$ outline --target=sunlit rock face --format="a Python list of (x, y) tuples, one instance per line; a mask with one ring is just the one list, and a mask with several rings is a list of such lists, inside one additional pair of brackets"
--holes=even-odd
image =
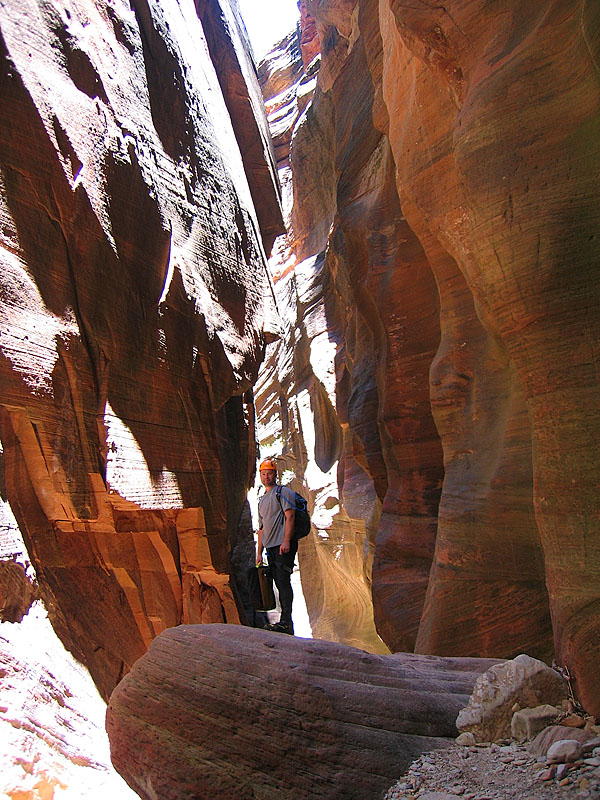
[[(597, 46), (600, 18), (588, 3), (565, 8), (546, 1), (523, 14), (515, 2), (494, 14), (482, 3), (457, 0), (442, 7), (391, 0), (315, 0), (309, 3), (321, 45), (321, 66), (312, 100), (291, 134), (291, 237), (281, 263), (295, 270), (293, 291), (276, 288), (306, 318), (307, 298), (323, 298), (319, 317), (312, 316), (308, 349), (301, 324), (291, 327), (280, 352), (274, 389), (258, 395), (265, 448), (279, 449), (310, 489), (312, 463), (329, 474), (312, 485), (320, 538), (331, 537), (335, 514), (365, 531), (364, 569), (345, 581), (358, 586), (371, 571), (374, 615), (378, 633), (391, 648), (443, 654), (511, 656), (521, 651), (568, 665), (586, 707), (598, 713), (599, 600), (597, 532), (596, 446), (598, 382), (594, 367), (599, 324), (597, 263), (598, 189), (594, 177), (599, 159)], [(332, 569), (310, 554), (307, 605), (320, 604), (331, 583)], [(298, 414), (303, 390), (313, 414)], [(320, 518), (320, 508), (335, 510), (329, 521)], [(337, 541), (336, 558), (343, 560), (344, 541)], [(279, 429), (274, 422), (276, 409), (284, 419)]]
[(494, 662), (480, 659), (438, 658), (411, 654), (375, 655), (331, 642), (306, 640), (246, 627), (215, 625), (179, 626), (160, 635), (112, 694), (106, 716), (113, 763), (139, 795), (146, 799), (177, 800), (192, 797), (219, 800), (294, 797), (310, 800), (379, 798), (388, 786), (421, 752), (451, 746), (457, 733), (455, 721), (459, 709), (466, 704), (476, 679)]
[[(347, 342), (348, 276), (334, 277), (331, 260), (326, 260), (324, 251), (336, 210), (335, 185), (335, 111), (331, 97), (316, 86), (317, 58), (308, 73), (274, 97), (268, 97), (272, 83), (263, 84), (270, 124), (278, 136), (285, 118), (288, 148), (281, 148), (280, 167), (288, 234), (276, 241), (271, 263), (276, 275), (275, 292), (283, 329), (280, 341), (268, 345), (265, 359), (255, 390), (262, 453), (283, 453), (284, 480), (310, 498), (314, 530), (299, 548), (300, 573), (313, 635), (380, 652), (388, 651), (375, 629), (369, 583), (368, 535), (374, 536), (380, 503), (362, 459), (353, 457), (354, 443), (348, 423), (347, 399), (335, 389), (343, 375), (341, 357)], [(373, 371), (364, 375), (361, 389), (367, 396), (374, 386)], [(365, 350), (364, 361), (373, 361), (372, 348), (356, 340), (357, 351)], [(281, 48), (288, 49), (285, 41), (271, 54), (275, 64), (281, 60)], [(342, 505), (340, 473), (344, 468), (346, 494)], [(364, 420), (365, 429), (374, 424), (370, 417)]]
[(300, 13), (300, 43), (302, 55), (302, 63), (306, 69), (313, 60), (320, 52), (320, 43), (317, 31), (315, 19), (306, 0), (299, 0), (298, 5)]
[(134, 800), (137, 796), (115, 771), (111, 763), (104, 723), (106, 707), (86, 670), (64, 650), (39, 603), (20, 624), (0, 623), (0, 781), (0, 795), (8, 800), (49, 800), (60, 797), (66, 800), (101, 800), (110, 796), (122, 800)]
[(273, 190), (278, 184), (273, 148), (265, 112), (263, 100), (237, 0), (196, 0), (195, 5), (201, 19), (212, 62), (215, 68), (227, 108), (231, 116), (249, 182), (249, 186), (266, 253), (270, 253), (274, 240), (283, 230), (283, 223), (279, 192)]
[[(190, 3), (5, 2), (0, 13), (2, 126), (1, 131), (0, 426), (7, 498), (20, 527), (53, 623), (66, 645), (88, 666), (104, 697), (162, 629), (186, 621), (239, 621), (240, 603), (230, 578), (230, 556), (253, 550), (248, 529), (237, 531), (255, 456), (251, 388), (263, 355), (266, 317), (274, 321), (261, 237), (267, 244), (281, 227), (268, 211), (279, 207), (265, 136), (252, 150), (245, 128), (258, 91), (253, 87), (228, 110), (206, 42), (230, 36), (230, 49), (221, 82), (241, 92), (250, 79), (235, 19), (216, 21)], [(265, 195), (260, 221), (255, 216), (249, 185)], [(248, 157), (255, 161), (255, 171), (243, 169)], [(254, 130), (265, 132), (264, 120), (257, 119)]]

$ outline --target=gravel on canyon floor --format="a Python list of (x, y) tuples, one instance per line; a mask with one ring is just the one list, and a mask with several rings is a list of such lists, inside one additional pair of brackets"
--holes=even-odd
[(540, 800), (600, 800), (600, 746), (573, 764), (547, 765), (545, 756), (536, 757), (529, 752), (526, 745), (508, 742), (469, 746), (456, 745), (448, 749), (423, 754), (384, 795), (383, 800), (527, 800), (531, 799)]

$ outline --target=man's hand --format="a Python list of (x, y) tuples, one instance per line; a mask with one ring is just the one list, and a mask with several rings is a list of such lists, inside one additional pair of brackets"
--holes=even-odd
[(280, 554), (284, 554), (289, 552), (290, 550), (290, 545), (289, 541), (287, 542), (284, 540), (280, 546)]

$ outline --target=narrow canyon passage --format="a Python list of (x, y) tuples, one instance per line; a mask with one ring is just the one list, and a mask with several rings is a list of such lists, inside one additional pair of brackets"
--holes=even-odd
[[(526, 653), (569, 674), (574, 699), (591, 717), (600, 715), (600, 580), (598, 438), (600, 75), (600, 8), (584, 0), (545, 0), (525, 9), (516, 1), (449, 0), (444, 6), (395, 0), (292, 0), (276, 46), (248, 39), (272, 28), (263, 9), (238, 0), (7, 0), (0, 10), (0, 259), (0, 632), (2, 657), (0, 729), (12, 746), (6, 752), (7, 796), (60, 797), (96, 770), (105, 784), (89, 781), (86, 797), (103, 796), (118, 777), (92, 744), (72, 750), (57, 744), (65, 727), (85, 726), (85, 713), (69, 695), (69, 676), (84, 666), (98, 690), (91, 729), (103, 736), (97, 710), (118, 687), (154, 679), (153, 652), (173, 665), (178, 692), (194, 696), (194, 674), (180, 662), (195, 641), (194, 668), (231, 676), (209, 711), (191, 705), (200, 729), (210, 730), (220, 701), (227, 719), (254, 693), (252, 653), (271, 683), (281, 675), (264, 654), (276, 649), (280, 665), (304, 664), (315, 680), (300, 684), (292, 704), (298, 743), (316, 739), (304, 797), (358, 796), (388, 786), (389, 732), (402, 736), (402, 764), (454, 736), (453, 715), (488, 664)], [(277, 456), (282, 482), (307, 497), (313, 529), (299, 544), (294, 615), (297, 637), (273, 644), (250, 600), (246, 577), (255, 560), (257, 465), (264, 456)], [(388, 672), (426, 674), (430, 692), (393, 707), (411, 719), (400, 732), (386, 722)], [(199, 756), (192, 742), (181, 758), (211, 762), (198, 796), (231, 797), (233, 771), (225, 765), (222, 794), (216, 792), (224, 752)], [(277, 797), (302, 790), (302, 782), (255, 784), (241, 747), (238, 797)], [(21, 668), (55, 714), (50, 723), (15, 690)], [(440, 694), (444, 711), (424, 730), (418, 711)], [(381, 744), (372, 784), (352, 775), (352, 752), (364, 773)], [(196, 795), (162, 775), (164, 798)], [(358, 729), (371, 692), (376, 700), (368, 734)], [(45, 637), (55, 635), (76, 661), (63, 660)], [(364, 669), (364, 698), (346, 676)], [(124, 753), (135, 762), (136, 739), (124, 733)], [(302, 714), (323, 710), (304, 727)], [(168, 702), (158, 714), (167, 726)], [(341, 763), (346, 777), (330, 777)]]

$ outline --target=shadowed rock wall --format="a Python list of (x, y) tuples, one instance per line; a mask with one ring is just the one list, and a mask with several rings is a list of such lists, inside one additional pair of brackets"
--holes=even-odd
[[(517, 3), (503, 3), (502, 14), (475, 0), (457, 0), (442, 7), (391, 0), (311, 0), (303, 17), (321, 41), (321, 66), (310, 104), (292, 124), (290, 154), (293, 206), (288, 212), (291, 234), (279, 248), (280, 272), (295, 268), (293, 291), (288, 277), (275, 285), (283, 304), (306, 310), (304, 285), (324, 301), (310, 328), (309, 350), (295, 327), (271, 362), (279, 364), (272, 390), (257, 393), (264, 452), (278, 448), (313, 496), (317, 533), (300, 554), (303, 583), (316, 636), (321, 616), (343, 615), (350, 586), (324, 604), (322, 587), (337, 583), (338, 565), (315, 554), (332, 539), (341, 565), (345, 546), (341, 529), (362, 531), (365, 553), (352, 581), (355, 588), (371, 581), (376, 631), (391, 648), (443, 654), (510, 656), (523, 651), (568, 665), (587, 709), (597, 712), (600, 689), (594, 663), (600, 652), (597, 527), (596, 372), (600, 288), (597, 276), (598, 190), (594, 180), (598, 158), (600, 14), (589, 3), (547, 1), (524, 13)], [(303, 391), (310, 413), (298, 414)], [(344, 642), (345, 625), (338, 621), (335, 634)]]
[[(7, 496), (21, 530), (50, 616), (64, 643), (87, 665), (105, 697), (160, 630), (184, 621), (239, 621), (240, 602), (231, 579), (230, 551), (253, 551), (248, 528), (237, 531), (254, 462), (252, 388), (263, 353), (265, 332), (275, 322), (261, 236), (268, 244), (281, 227), (277, 184), (272, 173), (266, 134), (249, 156), (248, 121), (253, 110), (255, 131), (265, 131), (264, 113), (256, 102), (256, 79), (245, 63), (236, 23), (227, 28), (231, 53), (221, 83), (235, 85), (238, 103), (225, 103), (206, 42), (225, 37), (222, 22), (192, 2), (44, 3), (18, 1), (4, 4), (0, 16), (0, 93), (3, 111), (0, 138), (1, 277), (0, 282), (0, 425)], [(249, 184), (264, 200), (258, 220), (255, 214)], [(256, 169), (245, 171), (244, 160), (251, 157)]]

